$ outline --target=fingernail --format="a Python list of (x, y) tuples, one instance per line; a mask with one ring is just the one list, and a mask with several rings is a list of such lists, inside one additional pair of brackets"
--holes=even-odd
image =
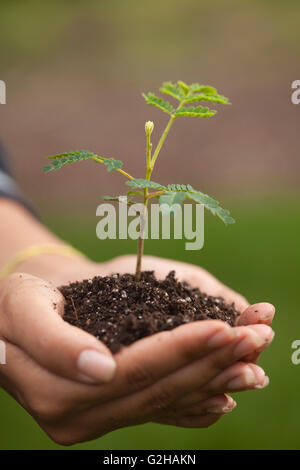
[(264, 339), (264, 345), (266, 344), (270, 344), (272, 341), (275, 335), (275, 333), (271, 328), (271, 327), (264, 324), (257, 324), (253, 325), (249, 325), (248, 328), (249, 329), (250, 329), (259, 337)]
[(230, 327), (227, 327), (222, 330), (216, 333), (208, 340), (207, 345), (210, 348), (217, 348), (222, 346), (225, 345), (228, 341), (236, 336), (236, 330)]
[(265, 344), (269, 344), (273, 341), (275, 334), (276, 333), (272, 330), (270, 338), (266, 338), (265, 340)]
[(80, 355), (78, 359), (77, 365), (79, 372), (89, 379), (94, 383), (105, 382), (109, 382), (113, 378), (116, 368), (116, 364), (114, 360), (110, 357), (98, 352), (94, 350), (84, 350)]
[(234, 348), (233, 353), (235, 357), (239, 358), (244, 356), (254, 351), (260, 347), (265, 344), (265, 339), (260, 337), (258, 335), (254, 335), (257, 337), (249, 336), (245, 338)]
[(232, 405), (232, 406), (214, 407), (210, 408), (206, 410), (207, 413), (222, 414), (230, 413), (236, 406), (238, 404), (234, 401)]
[(239, 376), (232, 379), (227, 383), (227, 387), (226, 388), (230, 391), (240, 390), (255, 384), (256, 380), (255, 374), (254, 373), (251, 369), (250, 367), (247, 367), (246, 373), (245, 371), (242, 376)]
[(262, 389), (266, 388), (269, 384), (270, 381), (268, 376), (265, 376), (263, 384), (258, 384), (253, 388), (258, 389)]
[(273, 318), (274, 317), (274, 313), (269, 313), (271, 314), (267, 314), (261, 317), (261, 319), (265, 321)]

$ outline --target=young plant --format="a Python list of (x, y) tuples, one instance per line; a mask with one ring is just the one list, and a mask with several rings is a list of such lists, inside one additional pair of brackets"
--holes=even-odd
[[(195, 83), (188, 85), (181, 80), (175, 84), (166, 81), (159, 90), (163, 93), (169, 95), (177, 101), (177, 106), (173, 106), (170, 102), (164, 100), (153, 93), (142, 94), (147, 104), (158, 108), (169, 115), (169, 120), (158, 142), (156, 148), (152, 151), (151, 135), (154, 128), (153, 122), (149, 121), (145, 123), (146, 141), (146, 171), (145, 178), (136, 178), (122, 169), (123, 165), (122, 161), (111, 158), (107, 158), (88, 151), (78, 151), (68, 152), (48, 157), (53, 162), (43, 168), (45, 172), (59, 169), (68, 164), (85, 160), (92, 160), (97, 163), (104, 164), (108, 172), (116, 171), (124, 175), (127, 179), (126, 184), (132, 188), (126, 192), (126, 204), (133, 204), (135, 196), (142, 196), (144, 211), (140, 219), (140, 233), (138, 241), (136, 272), (136, 279), (139, 280), (141, 276), (141, 268), (144, 242), (145, 217), (149, 200), (158, 197), (160, 204), (164, 203), (170, 205), (182, 203), (184, 199), (189, 199), (202, 204), (214, 215), (218, 216), (225, 224), (231, 224), (235, 221), (230, 215), (229, 211), (222, 208), (217, 201), (205, 194), (195, 189), (190, 184), (175, 184), (163, 185), (150, 179), (161, 149), (174, 122), (178, 118), (186, 116), (191, 117), (211, 117), (217, 114), (215, 110), (199, 105), (193, 105), (193, 103), (206, 102), (228, 104), (229, 102), (227, 98), (219, 94), (215, 88)], [(104, 200), (118, 201), (120, 197), (103, 196)]]

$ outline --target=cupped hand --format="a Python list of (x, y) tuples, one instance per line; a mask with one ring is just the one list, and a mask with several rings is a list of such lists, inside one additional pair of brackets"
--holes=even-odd
[[(104, 345), (91, 335), (68, 324), (62, 320), (63, 298), (53, 285), (44, 280), (30, 275), (17, 273), (0, 282), (0, 337), (7, 345), (7, 364), (0, 367), (0, 383), (10, 393), (29, 411), (40, 425), (55, 441), (66, 445), (98, 437), (120, 427), (152, 421), (183, 426), (208, 426), (234, 407), (234, 402), (225, 392), (265, 387), (268, 380), (260, 367), (242, 361), (244, 357), (264, 348), (271, 342), (273, 335), (271, 327), (261, 324), (254, 327), (240, 326), (232, 328), (222, 322), (208, 321), (187, 325), (143, 339), (124, 349), (113, 357)], [(122, 272), (121, 262), (118, 269), (113, 269), (116, 260), (103, 266), (91, 264), (83, 266), (81, 259), (77, 271), (74, 263), (71, 278), (64, 264), (59, 271), (66, 278), (55, 281), (61, 283), (94, 275), (93, 268), (99, 274), (107, 274), (109, 270)], [(130, 271), (127, 258), (125, 270)]]
[[(158, 278), (164, 279), (171, 270), (175, 270), (176, 276), (179, 280), (187, 282), (194, 287), (198, 287), (201, 291), (213, 296), (219, 297), (223, 297), (228, 304), (234, 303), (236, 308), (241, 314), (237, 320), (237, 326), (250, 326), (255, 329), (255, 325), (260, 324), (271, 325), (275, 314), (275, 308), (272, 304), (265, 302), (256, 303), (251, 305), (242, 295), (236, 292), (224, 284), (203, 268), (187, 263), (150, 256), (144, 256), (143, 261), (143, 270), (154, 270)], [(131, 272), (133, 273), (135, 269), (136, 257), (132, 255), (125, 255), (113, 259), (103, 264), (102, 271), (106, 274), (110, 274), (116, 272), (122, 273)], [(259, 357), (259, 351), (253, 355), (243, 358), (248, 361), (256, 362)]]

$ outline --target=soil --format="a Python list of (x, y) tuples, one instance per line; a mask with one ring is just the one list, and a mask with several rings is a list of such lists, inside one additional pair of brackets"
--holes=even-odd
[(195, 321), (211, 319), (218, 319), (224, 321), (233, 326), (239, 314), (234, 305), (226, 304), (223, 298), (209, 296), (186, 283), (179, 282), (175, 277), (175, 271), (170, 272), (164, 280), (157, 280), (152, 271), (142, 272), (141, 281), (136, 281), (134, 275), (129, 274), (121, 275), (117, 274), (107, 277), (98, 276), (91, 279), (73, 283), (59, 288), (66, 300), (64, 320), (92, 334), (104, 343), (114, 353), (140, 339), (158, 332), (172, 329), (180, 325)]

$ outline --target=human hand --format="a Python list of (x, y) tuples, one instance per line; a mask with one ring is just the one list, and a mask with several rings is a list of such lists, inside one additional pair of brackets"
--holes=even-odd
[[(263, 371), (254, 365), (249, 366), (239, 361), (247, 354), (253, 354), (257, 349), (266, 347), (272, 339), (272, 331), (268, 326), (258, 325), (255, 331), (246, 326), (231, 328), (223, 322), (209, 321), (187, 325), (143, 339), (121, 351), (113, 358), (108, 350), (96, 338), (64, 322), (61, 317), (63, 310), (63, 298), (58, 291), (45, 281), (26, 274), (15, 274), (0, 282), (0, 338), (5, 341), (7, 349), (7, 364), (0, 367), (0, 384), (29, 411), (44, 430), (58, 443), (69, 444), (97, 437), (120, 427), (147, 422), (151, 420), (185, 426), (206, 426), (217, 420), (223, 413), (233, 407), (234, 401), (222, 393), (232, 390), (231, 380), (240, 377), (240, 384), (235, 383), (234, 389), (252, 388), (265, 381)], [(252, 384), (248, 379), (252, 372)]]
[[(272, 304), (265, 302), (256, 303), (251, 305), (243, 296), (225, 285), (215, 277), (203, 268), (187, 263), (151, 256), (144, 256), (143, 261), (143, 270), (154, 270), (157, 277), (163, 279), (171, 270), (175, 270), (176, 276), (179, 280), (188, 282), (191, 286), (199, 288), (203, 292), (216, 297), (223, 297), (228, 304), (234, 303), (237, 310), (242, 313), (237, 320), (237, 326), (248, 326), (256, 330), (255, 325), (262, 324), (271, 325), (275, 314), (275, 308)], [(128, 255), (115, 258), (103, 264), (100, 269), (107, 275), (116, 272), (123, 273), (130, 272), (134, 272), (136, 260), (135, 255)], [(245, 361), (255, 362), (259, 359), (259, 351), (252, 355), (244, 358)]]

